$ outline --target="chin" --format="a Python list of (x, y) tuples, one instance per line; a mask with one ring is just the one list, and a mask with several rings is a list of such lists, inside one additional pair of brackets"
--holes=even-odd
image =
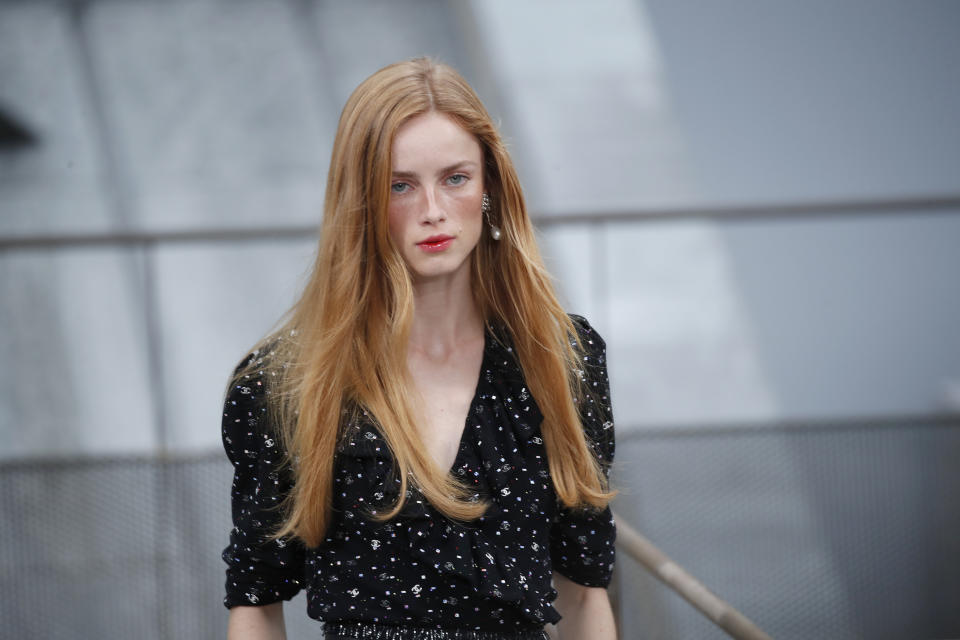
[(410, 270), (415, 281), (435, 280), (452, 277), (459, 272), (468, 268), (468, 262), (464, 260), (454, 264), (444, 263), (446, 264), (437, 263), (425, 265), (411, 265)]

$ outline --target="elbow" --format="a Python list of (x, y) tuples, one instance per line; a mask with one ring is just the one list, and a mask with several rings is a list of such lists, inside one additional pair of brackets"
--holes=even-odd
[(285, 640), (286, 636), (281, 601), (267, 605), (261, 606), (238, 606), (231, 609), (228, 622), (228, 640)]

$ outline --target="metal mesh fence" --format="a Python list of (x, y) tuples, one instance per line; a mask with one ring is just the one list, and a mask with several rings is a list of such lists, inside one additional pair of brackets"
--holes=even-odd
[[(851, 425), (834, 428), (638, 433), (620, 437), (615, 480), (621, 492), (615, 505), (618, 512), (705, 584), (747, 614), (775, 638), (946, 638), (960, 635), (960, 422), (889, 426)], [(0, 618), (5, 638), (216, 638), (225, 636), (226, 612), (222, 605), (223, 566), (219, 557), (229, 529), (230, 467), (222, 453), (163, 460), (143, 458), (0, 464)], [(623, 638), (721, 638), (725, 635), (621, 553), (616, 576)], [(290, 638), (321, 638), (318, 624), (307, 619), (301, 595), (286, 609)]]
[[(931, 422), (885, 426), (858, 425), (712, 433), (641, 435), (618, 442), (618, 476), (622, 493), (617, 500), (621, 515), (691, 573), (776, 638), (960, 638), (960, 423)], [(620, 554), (618, 580), (625, 638), (720, 638), (727, 637), (691, 607)]]
[(0, 613), (8, 637), (64, 639), (83, 637), (116, 637), (161, 638), (156, 604), (161, 597), (157, 574), (163, 517), (157, 503), (157, 464), (148, 462), (119, 460), (78, 463), (4, 466), (1, 472), (3, 490), (0, 494)]

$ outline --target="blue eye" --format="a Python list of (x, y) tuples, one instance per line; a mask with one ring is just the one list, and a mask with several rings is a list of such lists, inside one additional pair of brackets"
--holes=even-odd
[(396, 194), (404, 193), (409, 186), (407, 183), (402, 182), (398, 182), (391, 185), (391, 191)]
[(467, 176), (460, 174), (455, 174), (446, 179), (448, 183), (454, 186), (462, 185), (467, 179)]

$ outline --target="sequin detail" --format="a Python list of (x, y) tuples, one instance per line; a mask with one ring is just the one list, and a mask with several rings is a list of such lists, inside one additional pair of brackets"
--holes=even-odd
[(334, 640), (496, 640), (550, 640), (544, 631), (521, 632), (461, 630), (457, 629), (441, 629), (402, 627), (364, 623), (324, 623), (323, 630), (325, 639)]
[[(491, 506), (482, 518), (468, 524), (451, 522), (438, 513), (415, 487), (409, 490), (403, 512), (386, 524), (369, 516), (395, 500), (399, 487), (387, 445), (373, 422), (363, 415), (346, 424), (335, 462), (333, 519), (323, 544), (307, 550), (297, 540), (275, 540), (268, 534), (277, 528), (280, 503), (292, 487), (289, 468), (282, 465), (282, 443), (271, 430), (264, 401), (269, 393), (264, 376), (256, 372), (239, 381), (226, 398), (223, 421), (223, 443), (235, 471), (232, 494), (234, 527), (222, 558), (227, 562), (226, 606), (263, 605), (292, 597), (306, 587), (309, 616), (331, 622), (364, 621), (394, 629), (404, 627), (535, 633), (560, 618), (553, 605), (552, 571), (557, 571), (581, 585), (607, 587), (613, 569), (615, 528), (610, 511), (572, 511), (560, 506), (552, 485), (541, 426), (543, 416), (524, 379), (507, 336), (488, 331), (480, 377), (451, 473)], [(604, 343), (584, 319), (573, 316), (585, 352), (581, 372), (593, 391), (578, 408), (593, 450), (606, 472), (614, 456), (614, 443)], [(265, 356), (253, 353), (246, 363)]]

